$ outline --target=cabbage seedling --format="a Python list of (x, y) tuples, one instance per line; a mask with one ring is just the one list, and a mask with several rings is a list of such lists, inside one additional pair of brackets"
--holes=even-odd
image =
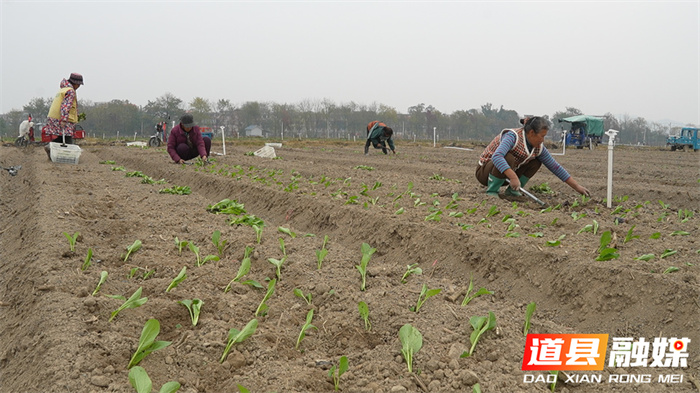
[(175, 237), (175, 244), (178, 249), (179, 254), (177, 255), (181, 255), (182, 251), (183, 248), (189, 244), (189, 242), (187, 241), (181, 241), (177, 238), (179, 237)]
[(168, 341), (155, 341), (160, 331), (160, 324), (158, 320), (154, 319), (150, 319), (144, 324), (138, 346), (127, 367), (129, 369), (137, 365), (144, 358), (151, 353), (169, 346), (172, 343)]
[(637, 239), (640, 237), (637, 235), (632, 235), (633, 231), (636, 226), (637, 225), (633, 225), (629, 230), (626, 235), (624, 241), (623, 239), (623, 244), (624, 244), (632, 240), (633, 239)]
[(218, 230), (214, 230), (212, 237), (212, 241), (216, 248), (217, 246), (218, 254), (221, 258), (222, 256), (227, 244), (227, 240), (220, 240), (221, 234), (222, 233)]
[(363, 254), (360, 265), (355, 266), (361, 274), (362, 281), (361, 290), (364, 291), (366, 287), (366, 278), (367, 266), (369, 261), (371, 257), (376, 251), (376, 249), (371, 247), (368, 243), (363, 243), (361, 247), (362, 254)]
[(530, 302), (526, 308), (525, 321), (523, 332), (523, 333), (526, 337), (530, 327), (530, 322), (531, 318), (534, 313), (536, 308), (536, 303), (534, 302)]
[(402, 348), (401, 352), (407, 364), (409, 373), (412, 373), (413, 359), (414, 355), (422, 348), (423, 342), (422, 336), (418, 329), (409, 324), (404, 324), (399, 331), (399, 338), (402, 344)]
[(470, 319), (470, 323), (473, 329), (473, 331), (470, 337), (470, 341), (472, 345), (469, 352), (465, 352), (459, 357), (466, 357), (472, 355), (477, 344), (479, 339), (486, 331), (491, 330), (496, 326), (496, 321), (495, 316), (493, 312), (489, 312), (488, 317), (482, 316), (475, 316)]
[(183, 305), (188, 309), (191, 320), (193, 326), (197, 325), (200, 312), (202, 307), (204, 303), (201, 299), (193, 299), (191, 300), (187, 299), (182, 300), (177, 302)]
[(253, 225), (252, 226), (255, 231), (256, 235), (257, 244), (260, 244), (263, 231), (263, 226)]
[(223, 363), (232, 347), (236, 343), (240, 343), (255, 333), (258, 323), (257, 319), (253, 319), (240, 331), (234, 328), (230, 328), (228, 336), (228, 342), (223, 354), (220, 360), (220, 363)]
[(279, 238), (279, 240), (280, 248), (284, 256), (286, 257), (287, 254), (286, 253), (285, 243), (283, 238)]
[(301, 330), (297, 340), (295, 348), (298, 349), (301, 342), (305, 336), (307, 331), (308, 330), (313, 328), (314, 329), (318, 329), (313, 325), (311, 324), (313, 317), (313, 310), (309, 310), (306, 317), (306, 321)]
[(282, 226), (278, 227), (278, 231), (281, 233), (287, 234), (288, 235), (292, 238), (296, 238), (297, 234), (289, 229), (290, 228), (281, 227)]
[(677, 253), (677, 250), (668, 249), (664, 249), (666, 250), (660, 255), (660, 259), (664, 259), (665, 258), (673, 255)]
[(281, 268), (284, 263), (286, 260), (286, 256), (279, 260), (272, 258), (268, 258), (268, 262), (272, 263), (276, 268), (276, 276), (278, 281), (282, 280), (281, 279)]
[(317, 258), (317, 269), (321, 271), (321, 267), (322, 263), (328, 252), (328, 250), (324, 248), (320, 249), (322, 250), (317, 250), (315, 251)]
[[(128, 377), (130, 383), (137, 393), (150, 393), (152, 390), (152, 382), (145, 369), (139, 366), (134, 366), (129, 371)], [(159, 391), (159, 393), (174, 393), (178, 391), (181, 386), (179, 382), (175, 381), (170, 381), (163, 385)]]
[(407, 269), (401, 279), (401, 283), (407, 283), (406, 278), (412, 274), (418, 275), (422, 275), (422, 270), (419, 266), (418, 268), (418, 263), (413, 263), (415, 264), (407, 265)]
[(410, 307), (411, 311), (418, 312), (427, 299), (440, 293), (442, 289), (428, 289), (427, 285), (423, 284), (421, 291), (419, 295), (417, 303), (415, 307)]
[(677, 267), (676, 267), (670, 266), (672, 267), (668, 267), (662, 274), (667, 274), (679, 271), (680, 269)]
[(312, 298), (312, 294), (310, 293), (309, 293), (305, 295), (301, 289), (295, 288), (293, 291), (294, 295), (301, 298), (305, 300), (308, 305), (311, 305)]
[(371, 331), (371, 324), (369, 320), (369, 311), (368, 306), (364, 301), (360, 301), (358, 304), (358, 309), (359, 313), (365, 324), (365, 330), (369, 331), (370, 329)]
[(232, 283), (238, 281), (247, 274), (249, 273), (251, 267), (251, 263), (250, 254), (253, 250), (253, 247), (248, 247), (248, 245), (245, 249), (243, 258), (237, 274), (235, 278), (229, 282), (227, 286), (224, 291), (225, 293), (229, 291)]
[(64, 236), (68, 239), (69, 243), (70, 251), (73, 252), (75, 251), (75, 246), (77, 239), (79, 235), (79, 232), (75, 232), (72, 236), (66, 232), (63, 232)]
[(634, 258), (634, 260), (638, 260), (647, 261), (651, 260), (655, 258), (655, 254), (651, 253), (647, 254), (644, 254), (638, 257)]
[(266, 303), (272, 295), (274, 292), (276, 281), (277, 280), (273, 279), (268, 283), (268, 288), (266, 293), (263, 299), (256, 310), (255, 314), (256, 318), (259, 315), (265, 315), (268, 308), (267, 304)]
[[(147, 302), (148, 298), (146, 297), (141, 298), (142, 288), (143, 287), (139, 287), (129, 299), (124, 302), (121, 306), (111, 313), (110, 322), (116, 317), (119, 312), (126, 309), (139, 307)], [(123, 298), (124, 297), (118, 297)]]
[(82, 271), (85, 271), (91, 264), (91, 263), (93, 252), (91, 248), (89, 248), (88, 251), (86, 258), (81, 268)]
[(484, 295), (490, 295), (494, 293), (494, 292), (488, 290), (484, 287), (481, 287), (477, 292), (472, 295), (470, 294), (474, 287), (473, 284), (473, 278), (474, 277), (470, 276), (470, 280), (468, 288), (464, 298), (462, 302), (461, 306), (465, 306), (471, 301), (477, 297)]
[[(330, 369), (328, 374), (333, 380), (335, 390), (338, 391), (339, 389), (339, 382), (340, 378), (348, 369), (348, 360), (346, 356), (341, 356), (338, 367), (334, 365)], [(337, 369), (337, 374), (336, 372)]]
[(175, 288), (183, 281), (187, 278), (186, 271), (186, 266), (184, 266), (179, 273), (171, 282), (167, 288), (166, 293)]
[(101, 286), (106, 280), (108, 276), (108, 272), (106, 271), (102, 271), (100, 275), (100, 279), (96, 287), (92, 293), (92, 296), (95, 296), (99, 291), (101, 287)]
[(126, 248), (127, 252), (124, 259), (124, 262), (126, 262), (129, 256), (140, 249), (142, 245), (141, 241), (137, 239), (134, 243)]

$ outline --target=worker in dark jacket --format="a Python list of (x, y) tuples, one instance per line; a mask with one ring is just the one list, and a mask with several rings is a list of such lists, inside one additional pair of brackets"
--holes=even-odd
[(180, 118), (180, 123), (171, 130), (167, 145), (167, 150), (170, 156), (175, 163), (182, 164), (186, 161), (200, 156), (203, 161), (207, 161), (210, 154), (211, 142), (211, 138), (202, 135), (199, 127), (194, 124), (193, 116), (190, 114), (185, 114)]
[(382, 149), (383, 154), (387, 154), (387, 144), (392, 152), (396, 155), (394, 143), (392, 139), (393, 129), (381, 122), (377, 121), (372, 121), (367, 126), (367, 140), (364, 149), (364, 154), (368, 155), (370, 143), (376, 149)]

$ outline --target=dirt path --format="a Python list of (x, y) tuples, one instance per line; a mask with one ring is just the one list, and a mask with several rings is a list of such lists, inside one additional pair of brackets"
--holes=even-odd
[[(181, 392), (236, 392), (238, 383), (253, 392), (333, 392), (328, 370), (342, 356), (348, 356), (350, 369), (339, 379), (345, 392), (464, 392), (478, 382), (484, 392), (547, 391), (547, 383), (523, 383), (524, 315), (528, 302), (538, 304), (529, 333), (596, 333), (619, 337), (690, 337), (688, 368), (608, 368), (597, 374), (652, 374), (653, 384), (599, 384), (559, 382), (557, 391), (693, 391), (700, 364), (699, 274), (700, 155), (687, 152), (615, 149), (615, 202), (611, 210), (605, 206), (607, 150), (571, 150), (556, 159), (595, 195), (585, 203), (544, 168), (527, 186), (548, 183), (555, 195), (541, 196), (553, 209), (546, 211), (529, 199), (491, 200), (472, 177), (481, 146), (472, 151), (398, 144), (398, 156), (362, 155), (361, 146), (343, 143), (288, 142), (276, 152), (282, 159), (271, 160), (245, 155), (260, 145), (227, 145), (227, 156), (217, 156), (213, 166), (172, 165), (163, 149), (84, 145), (79, 165), (52, 164), (40, 148), (0, 147), (0, 165), (23, 165), (17, 176), (0, 173), (0, 329), (0, 392), (130, 392), (127, 366), (148, 318), (160, 321), (160, 339), (173, 343), (141, 361), (156, 389), (172, 379), (182, 383)], [(267, 290), (235, 282), (228, 293), (223, 291), (239, 270), (246, 246), (253, 247), (251, 269), (245, 278), (267, 287), (276, 270), (268, 258), (283, 259), (281, 238), (287, 255), (265, 315), (254, 316)], [(210, 214), (207, 207), (227, 198), (243, 203), (247, 212), (265, 221), (260, 244), (250, 225), (228, 225), (231, 216)], [(421, 331), (424, 345), (414, 358), (414, 374), (408, 373), (397, 332), (406, 323)], [(459, 358), (470, 347), (471, 316), (485, 316), (492, 311), (498, 327), (483, 334), (472, 357)], [(220, 258), (197, 266), (195, 254), (188, 248), (179, 253), (174, 238), (198, 245), (202, 257), (220, 254), (211, 239), (217, 229), (228, 243)], [(224, 363), (220, 363), (230, 328), (241, 329), (255, 317), (259, 323), (255, 334), (232, 348)], [(124, 302), (104, 295), (130, 296), (140, 287), (148, 301), (141, 307), (123, 310), (110, 322), (110, 314)], [(609, 230), (620, 258), (596, 262), (601, 234)], [(377, 248), (368, 265), (367, 290), (360, 291), (361, 243)], [(204, 303), (197, 326), (192, 326), (187, 309), (177, 301), (200, 298)], [(461, 306), (471, 276), (475, 285), (494, 292)], [(442, 291), (413, 312), (423, 286)], [(294, 349), (309, 310), (313, 310), (313, 328)], [(360, 301), (368, 303), (371, 330), (367, 331), (357, 309)], [(185, 265), (188, 277), (169, 293), (164, 291)], [(682, 383), (657, 383), (656, 377), (667, 374), (683, 374)], [(188, 185), (190, 195), (162, 194), (159, 189)], [(136, 170), (166, 184), (142, 184), (142, 177), (125, 177)], [(327, 235), (327, 254), (319, 271), (316, 254)], [(124, 260), (125, 248), (138, 239), (144, 246)], [(63, 233), (80, 233), (73, 254)], [(424, 274), (401, 278), (412, 263), (422, 268)], [(103, 270), (110, 274), (98, 294), (91, 296)], [(312, 295), (311, 305), (293, 293), (295, 288)], [(94, 252), (91, 267), (80, 270), (89, 249)], [(579, 231), (597, 221), (597, 233)], [(633, 259), (652, 252), (655, 258), (645, 261)], [(296, 237), (277, 230), (287, 227)]]

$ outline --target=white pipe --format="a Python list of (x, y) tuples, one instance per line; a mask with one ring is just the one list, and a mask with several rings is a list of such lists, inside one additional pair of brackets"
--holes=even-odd
[(225, 131), (225, 126), (220, 126), (221, 131), (222, 135), (223, 149), (223, 154), (225, 157), (226, 153), (225, 138), (225, 134), (224, 129)]
[(613, 161), (613, 157), (614, 141), (616, 134), (620, 131), (610, 129), (605, 133), (609, 136), (608, 147), (608, 167), (607, 190), (607, 207), (610, 208), (612, 207), (612, 183)]
[(436, 147), (436, 127), (433, 128), (434, 133), (433, 137), (434, 136), (433, 140), (434, 138), (434, 143), (433, 147)]

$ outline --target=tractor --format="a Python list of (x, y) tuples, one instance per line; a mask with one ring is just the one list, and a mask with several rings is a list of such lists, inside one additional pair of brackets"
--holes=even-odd
[(700, 148), (700, 139), (698, 133), (699, 128), (687, 127), (683, 127), (681, 130), (679, 135), (669, 136), (667, 140), (666, 144), (671, 147), (671, 151), (679, 150), (683, 150), (685, 148), (692, 149), (697, 152)]
[(568, 146), (574, 146), (578, 149), (582, 149), (585, 147), (592, 149), (600, 143), (604, 132), (604, 119), (599, 117), (584, 115), (578, 115), (561, 119), (557, 119), (559, 123), (565, 122), (571, 124), (571, 128), (567, 131), (563, 142)]

